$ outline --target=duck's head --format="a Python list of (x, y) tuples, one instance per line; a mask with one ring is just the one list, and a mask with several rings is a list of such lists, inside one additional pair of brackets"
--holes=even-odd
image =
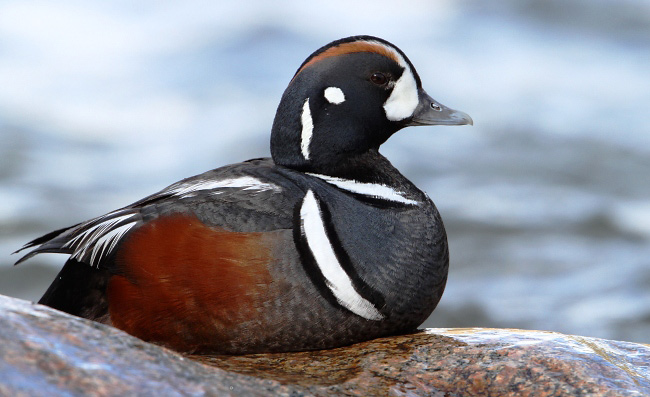
[(377, 148), (395, 132), (407, 126), (434, 125), (457, 125), (472, 124), (472, 119), (465, 113), (448, 108), (430, 97), (422, 87), (420, 78), (411, 62), (401, 50), (385, 40), (370, 36), (354, 36), (335, 41), (321, 48), (308, 57), (298, 69), (283, 95), (274, 120), (271, 138), (271, 154), (276, 164), (304, 171), (327, 173), (328, 168)]

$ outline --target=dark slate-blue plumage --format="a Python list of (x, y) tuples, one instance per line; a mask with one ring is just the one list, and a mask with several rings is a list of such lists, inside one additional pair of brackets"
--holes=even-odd
[(379, 146), (398, 130), (411, 125), (451, 125), (472, 124), (468, 115), (442, 106), (427, 95), (411, 62), (401, 50), (384, 40), (369, 36), (355, 36), (333, 42), (316, 51), (301, 65), (282, 97), (271, 132), (271, 159), (256, 159), (219, 168), (184, 180), (128, 206), (71, 227), (52, 232), (23, 246), (31, 249), (19, 262), (37, 254), (51, 252), (71, 254), (69, 259), (40, 302), (57, 309), (116, 326), (140, 338), (186, 352), (241, 353), (319, 349), (340, 346), (377, 337), (412, 331), (432, 313), (444, 290), (448, 267), (448, 248), (444, 225), (433, 202), (378, 153)]

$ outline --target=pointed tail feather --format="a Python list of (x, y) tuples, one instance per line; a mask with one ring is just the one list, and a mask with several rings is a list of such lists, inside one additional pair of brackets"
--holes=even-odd
[(124, 236), (135, 226), (141, 223), (141, 216), (138, 208), (123, 208), (79, 224), (54, 231), (29, 242), (15, 252), (17, 253), (27, 249), (32, 249), (16, 261), (17, 265), (40, 253), (59, 253), (68, 254), (77, 261), (97, 268), (101, 262), (112, 253)]

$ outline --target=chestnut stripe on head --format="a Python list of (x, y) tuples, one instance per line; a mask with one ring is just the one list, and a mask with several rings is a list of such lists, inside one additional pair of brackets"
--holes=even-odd
[(382, 43), (373, 41), (363, 41), (345, 42), (327, 49), (308, 59), (300, 68), (296, 73), (294, 77), (301, 73), (304, 69), (324, 59), (332, 57), (354, 53), (366, 52), (375, 53), (389, 58), (402, 66), (406, 66), (404, 60), (399, 53)]
[(328, 58), (355, 53), (374, 53), (387, 57), (402, 67), (404, 71), (394, 83), (390, 97), (384, 104), (385, 116), (391, 121), (400, 121), (412, 116), (419, 102), (418, 91), (421, 85), (419, 78), (410, 62), (402, 52), (391, 44), (380, 39), (369, 36), (360, 36), (345, 39), (331, 43), (329, 47), (317, 51), (304, 62), (293, 77), (295, 79), (303, 70), (316, 63)]

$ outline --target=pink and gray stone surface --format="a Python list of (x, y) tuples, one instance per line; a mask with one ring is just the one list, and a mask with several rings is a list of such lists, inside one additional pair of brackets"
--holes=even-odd
[(266, 396), (270, 395), (315, 396), (339, 395), (348, 396), (386, 395), (397, 396), (650, 396), (650, 346), (646, 345), (545, 332), (507, 329), (428, 329), (418, 333), (374, 340), (342, 348), (320, 351), (240, 356), (185, 356), (139, 340), (113, 328), (78, 318), (26, 301), (0, 296), (0, 396), (103, 395), (151, 395), (192, 396), (201, 395)]

